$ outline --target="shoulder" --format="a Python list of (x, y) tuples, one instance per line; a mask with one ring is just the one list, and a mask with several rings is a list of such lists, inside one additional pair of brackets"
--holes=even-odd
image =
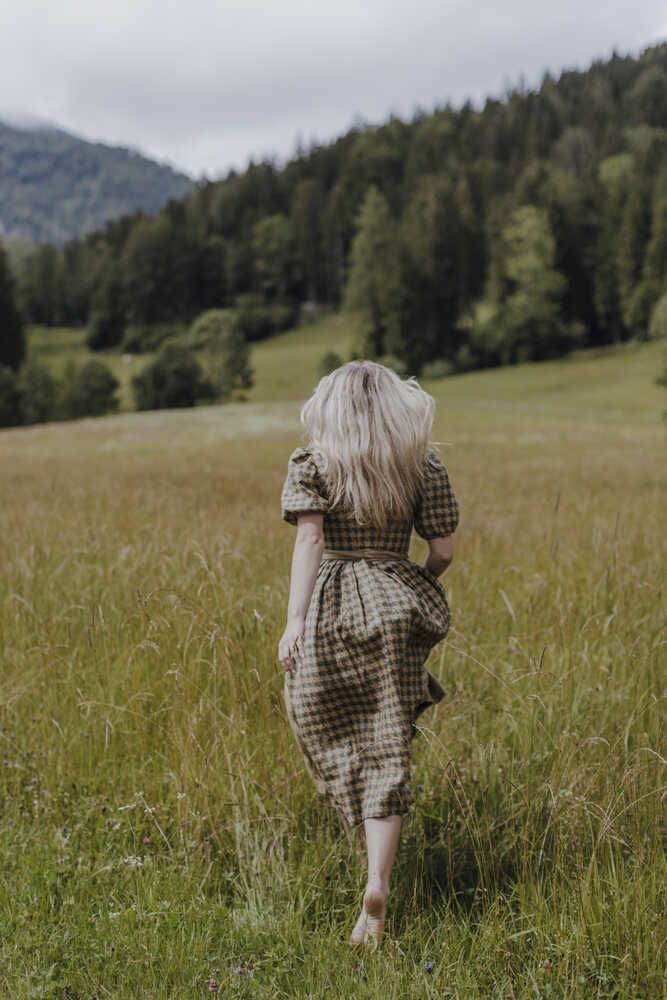
[(315, 460), (315, 454), (309, 449), (303, 446), (297, 446), (289, 456), (287, 472), (282, 490), (281, 503), (284, 519), (292, 524), (297, 524), (297, 517), (299, 513), (314, 511), (325, 515), (329, 509), (328, 492)]
[(324, 491), (326, 480), (324, 462), (320, 453), (306, 446), (297, 446), (289, 456), (287, 467), (287, 477), (290, 482), (309, 485), (320, 492)]
[(312, 452), (308, 448), (301, 446), (297, 446), (290, 455), (288, 461), (291, 464), (303, 464), (311, 460), (312, 460)]
[(430, 494), (438, 493), (443, 494), (452, 494), (452, 485), (448, 469), (437, 451), (433, 446), (429, 446), (424, 458), (421, 482), (421, 492), (425, 491)]
[(426, 451), (424, 461), (424, 469), (427, 474), (439, 473), (446, 470), (443, 462), (434, 446), (429, 445)]
[(424, 474), (414, 526), (419, 535), (427, 540), (439, 537), (443, 538), (452, 535), (458, 526), (459, 516), (458, 503), (446, 468), (436, 449), (429, 445), (424, 462)]
[(288, 465), (292, 467), (296, 466), (308, 468), (315, 474), (320, 475), (323, 468), (323, 459), (319, 452), (310, 448), (303, 446), (297, 446), (290, 455), (288, 461)]

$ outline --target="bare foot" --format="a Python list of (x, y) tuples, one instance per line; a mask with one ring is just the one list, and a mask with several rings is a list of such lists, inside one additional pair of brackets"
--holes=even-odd
[(384, 928), (388, 889), (379, 883), (369, 882), (365, 891), (361, 911), (358, 919), (348, 941), (350, 947), (368, 946), (374, 950), (379, 946)]

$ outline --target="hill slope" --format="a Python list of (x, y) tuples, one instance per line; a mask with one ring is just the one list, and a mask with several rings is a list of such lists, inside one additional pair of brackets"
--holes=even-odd
[(128, 148), (89, 142), (58, 128), (40, 124), (25, 125), (0, 121), (0, 235), (59, 244), (102, 226), (109, 220), (134, 211), (157, 212), (170, 198), (183, 196), (193, 187), (193, 180), (166, 165), (157, 163)]
[[(549, 423), (556, 421), (619, 425), (642, 424), (663, 435), (660, 414), (667, 405), (667, 392), (655, 384), (655, 374), (667, 365), (667, 341), (663, 339), (645, 343), (634, 342), (574, 352), (566, 358), (466, 373), (438, 379), (419, 379), (424, 388), (436, 398), (445, 415), (466, 421), (470, 417), (482, 424), (510, 421), (529, 425), (538, 417)], [(280, 428), (287, 412), (293, 421), (299, 405), (311, 394), (318, 381), (320, 359), (329, 348), (347, 358), (360, 331), (343, 316), (331, 313), (306, 327), (298, 327), (252, 346), (251, 360), (256, 384), (247, 392), (247, 401), (222, 406), (201, 406), (189, 411), (158, 411), (149, 418), (142, 412), (103, 418), (111, 435), (117, 425), (142, 429), (144, 420), (174, 428), (180, 420), (189, 426), (220, 422), (226, 436), (237, 433), (236, 419)], [(98, 353), (86, 349), (84, 329), (32, 328), (29, 332), (29, 358), (46, 363), (60, 377), (68, 360), (77, 363), (101, 356), (121, 382), (121, 410), (132, 411), (134, 407), (129, 379), (154, 356), (150, 354), (127, 354), (114, 350)], [(54, 435), (58, 426), (68, 435), (71, 423), (51, 424)], [(98, 435), (102, 426), (97, 417), (93, 424)], [(25, 440), (29, 428), (21, 428)]]

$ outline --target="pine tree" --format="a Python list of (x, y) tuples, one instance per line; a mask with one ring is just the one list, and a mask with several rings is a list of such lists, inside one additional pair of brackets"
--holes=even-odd
[(638, 300), (636, 293), (641, 274), (645, 248), (649, 237), (651, 220), (650, 207), (650, 193), (646, 177), (638, 176), (634, 180), (627, 200), (622, 213), (618, 243), (617, 268), (620, 301), (624, 326), (631, 333), (641, 333), (641, 311), (637, 307)]
[(305, 293), (308, 300), (315, 301), (324, 297), (325, 291), (321, 266), (322, 244), (321, 219), (323, 204), (321, 185), (313, 179), (304, 179), (296, 185), (291, 202), (291, 223), (300, 270), (305, 284)]
[(360, 312), (363, 328), (363, 352), (370, 356), (381, 356), (389, 350), (389, 341), (393, 344), (399, 339), (401, 280), (396, 225), (391, 215), (387, 201), (376, 186), (370, 185), (358, 215), (357, 230), (351, 249), (348, 279), (346, 284), (344, 304), (346, 309)]
[(91, 313), (86, 336), (87, 346), (92, 350), (102, 350), (119, 345), (122, 340), (125, 327), (125, 314), (122, 282), (116, 266), (112, 266), (104, 271), (92, 299)]
[(663, 174), (658, 183), (654, 194), (651, 217), (650, 237), (646, 246), (641, 278), (634, 290), (628, 310), (633, 329), (642, 337), (649, 335), (649, 329), (651, 314), (667, 283), (667, 174)]
[(470, 304), (475, 282), (473, 274), (475, 255), (477, 251), (469, 193), (464, 182), (455, 183), (446, 176), (429, 175), (424, 177), (406, 208), (401, 229), (404, 264), (405, 303), (403, 311), (403, 329), (410, 332), (406, 342), (390, 346), (393, 353), (409, 362), (410, 367), (420, 370), (423, 363), (437, 357), (452, 356), (456, 347), (458, 319), (462, 310)]
[(0, 364), (17, 372), (26, 357), (26, 343), (23, 322), (17, 304), (15, 286), (8, 258), (3, 246), (0, 243)]
[(276, 213), (262, 219), (253, 226), (252, 240), (254, 267), (258, 289), (266, 301), (285, 301), (294, 291), (294, 286), (298, 280), (296, 254), (290, 221), (284, 214)]
[(565, 324), (562, 314), (562, 299), (567, 287), (567, 281), (555, 267), (555, 242), (546, 211), (531, 205), (525, 205), (514, 211), (502, 234), (504, 262), (503, 272), (510, 291), (498, 309), (499, 324), (502, 329), (506, 359), (513, 363), (528, 360), (539, 360), (565, 353), (581, 335), (579, 327)]
[(617, 342), (623, 339), (625, 332), (622, 313), (618, 274), (618, 260), (620, 253), (618, 236), (624, 207), (627, 201), (634, 174), (634, 160), (632, 154), (626, 152), (605, 158), (598, 166), (598, 177), (601, 189), (599, 203), (600, 227), (593, 251), (594, 261), (593, 291), (596, 323), (598, 334), (597, 341), (601, 343)]

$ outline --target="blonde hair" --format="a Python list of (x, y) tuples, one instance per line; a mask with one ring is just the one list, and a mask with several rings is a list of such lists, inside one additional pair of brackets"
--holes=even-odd
[(391, 518), (406, 520), (412, 518), (422, 476), (435, 410), (435, 399), (422, 389), (414, 376), (403, 379), (390, 368), (371, 360), (355, 360), (344, 364), (320, 379), (312, 395), (301, 408), (300, 419), (309, 436), (308, 448), (322, 456), (331, 507), (349, 507), (357, 524), (385, 528)]

